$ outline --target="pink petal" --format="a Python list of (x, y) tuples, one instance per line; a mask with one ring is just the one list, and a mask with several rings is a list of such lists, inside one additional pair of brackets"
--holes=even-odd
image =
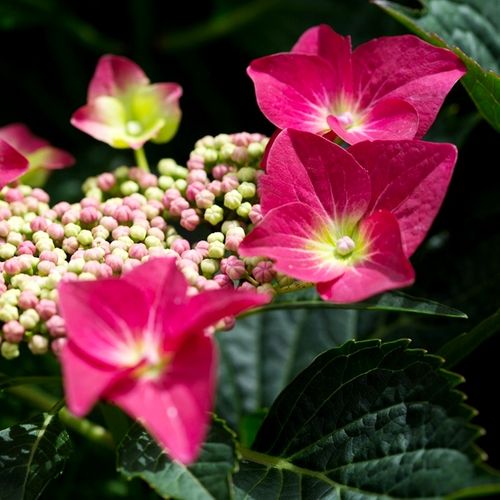
[(172, 257), (164, 258), (153, 258), (123, 275), (122, 280), (130, 284), (140, 291), (149, 309), (148, 328), (150, 332), (160, 333), (167, 340), (178, 337), (183, 328), (186, 317), (179, 314), (177, 310), (187, 303), (187, 282), (182, 272), (176, 268), (176, 259)]
[(275, 125), (280, 128), (293, 128), (314, 133), (323, 133), (328, 131), (326, 120), (330, 108), (342, 89), (343, 82), (335, 80), (334, 69), (326, 60), (318, 56), (295, 53), (291, 54), (278, 54), (265, 57), (252, 61), (247, 71), (254, 83), (258, 105), (267, 118)]
[(372, 198), (369, 211), (384, 209), (391, 211), (397, 219), (401, 230), (404, 250), (407, 256), (411, 256), (426, 235), (444, 199), (457, 158), (457, 151), (454, 145), (433, 143), (421, 141), (378, 141), (374, 142), (363, 142), (349, 148), (352, 155), (369, 171), (372, 182)]
[(330, 26), (324, 24), (310, 28), (304, 32), (292, 49), (292, 53), (301, 53), (317, 55), (327, 60), (333, 68), (333, 77), (335, 81), (342, 82), (342, 87), (348, 96), (352, 93), (351, 43), (351, 40), (349, 36), (344, 37), (333, 31)]
[(26, 155), (44, 147), (49, 146), (49, 143), (45, 140), (34, 135), (25, 124), (19, 123), (14, 123), (0, 128), (0, 139), (2, 139), (21, 152)]
[(195, 334), (189, 336), (179, 350), (175, 353), (171, 364), (160, 378), (149, 378), (129, 379), (109, 388), (105, 397), (119, 406), (133, 417), (141, 421), (149, 432), (163, 445), (172, 458), (187, 464), (192, 462), (196, 459), (208, 428), (214, 398), (216, 374), (216, 354), (213, 339), (209, 336)]
[(15, 149), (6, 142), (0, 139), (0, 187), (2, 187), (18, 178), (28, 170), (28, 160)]
[(344, 272), (345, 266), (340, 265), (331, 259), (325, 259), (317, 252), (311, 248), (311, 241), (318, 228), (328, 223), (323, 214), (317, 212), (310, 206), (303, 203), (294, 202), (272, 209), (265, 217), (245, 238), (238, 249), (241, 256), (261, 256), (275, 259), (275, 268), (279, 271), (298, 279), (309, 282), (328, 281), (340, 276)]
[(75, 162), (75, 158), (69, 153), (61, 149), (50, 146), (47, 146), (29, 155), (30, 167), (33, 168), (42, 168), (50, 170), (54, 170), (64, 168), (73, 165)]
[(339, 146), (319, 136), (294, 130), (283, 130), (275, 140), (269, 152), (267, 163), (267, 175), (263, 176), (260, 181), (261, 203), (264, 214), (274, 208), (292, 202), (305, 203), (320, 214), (322, 213), (337, 220), (346, 217), (354, 222), (362, 216), (368, 205), (371, 195), (370, 179), (367, 173), (348, 152)]
[(383, 37), (372, 40), (356, 48), (352, 56), (354, 88), (358, 95), (362, 108), (367, 108), (374, 102), (387, 97), (396, 97), (404, 99), (416, 109), (419, 117), (419, 126), (416, 137), (422, 137), (431, 125), (445, 97), (455, 83), (465, 72), (465, 68), (458, 58), (451, 51), (433, 46), (412, 35), (404, 35), (396, 37)]
[(370, 253), (366, 260), (346, 269), (343, 275), (335, 280), (317, 284), (318, 291), (323, 299), (337, 303), (349, 303), (363, 300), (371, 296), (392, 289), (408, 286), (414, 282), (414, 271), (410, 263), (405, 256), (403, 251), (398, 223), (392, 214), (386, 211), (378, 211), (361, 222), (360, 230), (371, 242)]
[(143, 331), (148, 323), (149, 307), (140, 289), (123, 280), (115, 279), (102, 279), (97, 281), (63, 282), (58, 286), (59, 298), (59, 306), (66, 323), (68, 338), (77, 348), (91, 359), (111, 367), (137, 364), (139, 355), (137, 351), (138, 340), (144, 337)]
[(107, 389), (111, 385), (125, 373), (121, 370), (118, 370), (114, 367), (100, 363), (94, 359), (88, 357), (82, 352), (70, 341), (62, 349), (60, 358), (62, 366), (65, 395), (66, 400), (69, 410), (76, 416), (81, 417), (88, 413), (92, 407)]
[(228, 316), (236, 316), (246, 310), (266, 304), (271, 301), (272, 297), (268, 294), (249, 291), (223, 290), (213, 290), (201, 293), (192, 297), (184, 309), (180, 311), (179, 317), (182, 321), (180, 328), (185, 332), (189, 333), (194, 332), (201, 332), (210, 326), (212, 326), (222, 319)]
[(379, 101), (372, 107), (363, 119), (363, 123), (359, 126), (347, 127), (336, 117), (332, 115), (327, 118), (328, 124), (332, 130), (348, 144), (355, 144), (362, 141), (369, 140), (400, 139), (413, 139), (417, 133), (419, 120), (417, 113), (413, 106), (404, 100), (397, 98), (388, 98)]
[(105, 55), (100, 58), (93, 77), (90, 83), (88, 91), (88, 100), (89, 102), (100, 96), (116, 96), (125, 93), (132, 87), (136, 87), (149, 84), (149, 80), (140, 67), (135, 63), (129, 59), (121, 56), (109, 55)]

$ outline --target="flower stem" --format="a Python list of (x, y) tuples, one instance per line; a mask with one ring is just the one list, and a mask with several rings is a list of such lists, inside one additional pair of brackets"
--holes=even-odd
[[(93, 442), (97, 443), (110, 449), (114, 449), (114, 443), (111, 434), (103, 427), (93, 423), (86, 419), (80, 419), (71, 414), (66, 407), (62, 407), (59, 411), (59, 418), (64, 424)], [(57, 398), (35, 387), (26, 385), (24, 386), (11, 387), (5, 391), (44, 411), (50, 411), (58, 402)]]
[(147, 172), (150, 172), (150, 170), (148, 162), (145, 153), (143, 146), (141, 148), (134, 150), (134, 154), (136, 163), (138, 167)]

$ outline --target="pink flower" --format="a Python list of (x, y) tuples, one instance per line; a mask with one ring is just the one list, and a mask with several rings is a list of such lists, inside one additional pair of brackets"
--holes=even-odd
[(280, 128), (293, 128), (322, 135), (332, 132), (351, 145), (364, 140), (389, 139), (410, 139), (422, 137), (431, 125), (445, 97), (453, 85), (466, 72), (460, 60), (450, 51), (432, 46), (411, 35), (377, 38), (361, 45), (351, 53), (350, 38), (335, 33), (329, 26), (323, 25), (306, 30), (289, 53), (281, 53), (253, 60), (247, 71), (255, 85), (258, 104), (268, 119)]
[(29, 163), (26, 158), (4, 140), (0, 139), (0, 188), (22, 176), (27, 171)]
[(152, 84), (140, 67), (127, 58), (113, 55), (106, 55), (101, 57), (89, 86), (87, 104), (75, 111), (70, 122), (76, 127), (97, 139), (117, 148), (128, 148), (139, 149), (149, 140), (158, 143), (168, 142), (176, 133), (181, 115), (179, 105), (182, 89), (177, 83), (164, 83)]
[(66, 151), (52, 146), (45, 140), (33, 134), (27, 126), (21, 123), (15, 123), (0, 128), (0, 138), (13, 147), (26, 157), (29, 162), (29, 166), (30, 172), (61, 169), (73, 165), (75, 161), (74, 157)]
[(207, 429), (213, 404), (216, 373), (216, 350), (214, 340), (205, 330), (228, 315), (236, 315), (242, 311), (269, 301), (269, 297), (263, 294), (222, 290), (211, 291), (188, 297), (186, 280), (177, 269), (173, 258), (153, 258), (119, 278), (109, 278), (96, 281), (64, 282), (59, 285), (60, 309), (66, 323), (68, 341), (61, 354), (66, 397), (69, 409), (77, 416), (85, 415), (99, 398), (113, 402), (133, 417), (141, 421), (152, 435), (166, 448), (171, 457), (185, 463), (192, 462), (196, 458)]
[(321, 297), (329, 301), (340, 303), (359, 301), (379, 292), (410, 285), (414, 279), (414, 272), (408, 259), (423, 240), (443, 200), (456, 160), (456, 150), (453, 145), (413, 141), (366, 141), (353, 146), (347, 151), (323, 138), (309, 133), (285, 129), (277, 138), (270, 149), (266, 175), (261, 180), (261, 201), (264, 218), (239, 246), (239, 255), (275, 258), (274, 268), (278, 271), (303, 281), (316, 283)]

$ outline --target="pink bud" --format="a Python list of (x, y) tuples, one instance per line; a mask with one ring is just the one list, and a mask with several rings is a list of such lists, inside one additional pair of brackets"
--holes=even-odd
[(234, 162), (239, 163), (243, 163), (247, 161), (248, 159), (248, 153), (246, 147), (236, 147), (233, 151), (231, 155), (231, 158)]
[(23, 309), (25, 309), (36, 308), (36, 307), (38, 303), (38, 299), (34, 292), (30, 290), (25, 290), (21, 292), (21, 293), (18, 300), (18, 305)]
[(51, 343), (51, 350), (58, 358), (61, 353), (63, 348), (67, 341), (68, 340), (64, 337), (54, 339)]
[(147, 230), (147, 233), (149, 236), (153, 236), (157, 238), (161, 241), (164, 241), (165, 237), (165, 235), (163, 231), (157, 227), (152, 227)]
[(142, 209), (137, 209), (132, 211), (133, 223), (135, 225), (140, 225), (146, 228), (146, 229), (149, 228), (149, 222), (146, 215)]
[(261, 283), (269, 283), (274, 279), (276, 275), (276, 271), (274, 270), (273, 263), (269, 261), (261, 261), (256, 265), (252, 271), (252, 275), (256, 278), (255, 279)]
[(256, 289), (256, 287), (250, 283), (246, 281), (239, 285), (238, 290), (247, 291), (255, 291)]
[(85, 252), (83, 249), (77, 249), (73, 254), (71, 258), (71, 260), (80, 258), (84, 258)]
[(226, 259), (221, 259), (221, 271), (228, 275), (232, 280), (237, 280), (243, 277), (246, 273), (246, 268), (244, 262), (235, 256), (231, 256)]
[(29, 196), (24, 199), (24, 203), (29, 212), (37, 212), (40, 203), (37, 199), (32, 197), (33, 196)]
[(60, 240), (64, 238), (64, 230), (63, 226), (57, 223), (51, 223), (47, 228), (47, 232), (52, 239), (55, 240)]
[(125, 273), (130, 271), (141, 264), (141, 261), (136, 259), (131, 258), (124, 262), (122, 269), (124, 274)]
[(112, 235), (113, 239), (117, 240), (119, 238), (123, 236), (129, 236), (130, 232), (130, 227), (126, 226), (119, 226), (112, 231)]
[(222, 192), (226, 193), (235, 189), (239, 186), (239, 182), (237, 177), (236, 174), (232, 173), (227, 173), (229, 174), (224, 175), (221, 185)]
[(165, 208), (169, 209), (170, 205), (172, 201), (180, 197), (181, 197), (181, 195), (180, 191), (175, 188), (169, 188), (165, 193), (163, 197), (162, 202), (165, 207)]
[(105, 216), (115, 217), (116, 208), (121, 205), (118, 205), (115, 200), (111, 201), (106, 201), (102, 207), (102, 211)]
[(118, 223), (116, 219), (110, 216), (103, 216), (100, 221), (100, 223), (103, 227), (109, 231), (113, 231), (117, 226), (118, 228)]
[(93, 224), (99, 220), (101, 216), (100, 212), (94, 207), (93, 206), (89, 206), (84, 208), (83, 208), (80, 213), (80, 221), (84, 224)]
[(184, 252), (190, 249), (190, 243), (186, 240), (182, 238), (177, 238), (171, 245), (171, 249), (178, 253), (180, 255)]
[(57, 313), (57, 305), (55, 301), (47, 299), (41, 299), (35, 308), (38, 313), (42, 319), (46, 321)]
[(85, 261), (100, 261), (104, 258), (105, 254), (106, 253), (104, 249), (100, 247), (94, 247), (83, 251), (85, 252), (84, 253), (83, 257)]
[(62, 281), (77, 281), (79, 280), (79, 276), (75, 273), (73, 272), (67, 271), (63, 274), (62, 279)]
[(124, 223), (128, 222), (132, 220), (132, 212), (131, 208), (126, 205), (121, 205), (116, 207), (116, 209), (114, 213), (114, 218), (120, 223)]
[(202, 158), (198, 157), (196, 158), (190, 158), (187, 162), (187, 166), (190, 171), (193, 170), (199, 170), (204, 169), (205, 166)]
[(212, 175), (214, 179), (221, 180), (225, 174), (229, 172), (229, 167), (225, 165), (221, 164), (214, 166), (212, 170)]
[(213, 204), (215, 197), (214, 193), (213, 193), (207, 189), (203, 189), (197, 193), (195, 197), (195, 201), (197, 206), (200, 208), (205, 209), (211, 207)]
[(170, 204), (170, 206), (169, 211), (171, 215), (176, 216), (180, 216), (183, 210), (185, 210), (189, 208), (189, 204), (187, 200), (181, 197), (174, 199)]
[(39, 256), (40, 260), (43, 261), (49, 261), (55, 263), (53, 264), (57, 264), (58, 260), (58, 254), (53, 251), (42, 251)]
[(8, 207), (0, 207), (0, 221), (2, 221), (11, 217), (13, 215)]
[(194, 261), (187, 259), (180, 258), (177, 262), (177, 268), (182, 271), (189, 269), (193, 271), (198, 272), (198, 266)]
[(197, 183), (205, 184), (207, 181), (207, 174), (205, 170), (200, 169), (191, 170), (188, 174), (187, 180), (188, 184)]
[(198, 215), (194, 209), (189, 208), (181, 212), (181, 216), (180, 225), (189, 231), (193, 231), (200, 223), (200, 219)]
[(66, 335), (65, 323), (63, 318), (56, 314), (49, 318), (46, 324), (49, 332), (52, 337), (62, 337)]
[(153, 187), (157, 186), (158, 182), (157, 178), (154, 174), (148, 173), (143, 172), (143, 174), (140, 179), (138, 179), (139, 186), (143, 189), (145, 189), (149, 187)]
[(263, 218), (263, 217), (260, 204), (255, 204), (257, 205), (253, 205), (251, 209), (249, 214), (249, 218), (253, 224), (258, 224)]
[(17, 201), (21, 201), (25, 198), (21, 191), (17, 188), (11, 188), (4, 194), (4, 198), (8, 203), (12, 203)]
[(21, 243), (18, 248), (17, 253), (19, 255), (34, 255), (36, 252), (36, 246), (31, 241), (27, 240)]
[(196, 263), (196, 264), (200, 264), (203, 259), (203, 257), (200, 252), (194, 249), (190, 249), (185, 251), (180, 256), (184, 259), (190, 260)]
[(109, 173), (104, 173), (100, 175), (99, 175), (97, 179), (97, 184), (98, 186), (101, 190), (106, 192), (110, 190), (115, 186), (116, 182), (116, 180), (113, 174)]
[(88, 197), (84, 197), (80, 202), (80, 206), (83, 208), (87, 208), (91, 207), (95, 208), (99, 207), (99, 202), (96, 198)]
[(75, 208), (71, 208), (71, 209), (64, 213), (61, 218), (61, 222), (65, 225), (71, 223), (75, 223), (79, 221), (79, 217), (80, 217), (79, 211)]
[(49, 261), (44, 261), (42, 260), (38, 263), (37, 267), (38, 273), (43, 276), (48, 276), (53, 269), (55, 268), (55, 264), (53, 262)]
[(97, 273), (98, 278), (108, 278), (112, 277), (113, 273), (113, 269), (108, 265), (104, 263), (101, 263), (99, 267), (98, 274)]
[(68, 202), (62, 201), (53, 206), (52, 208), (56, 213), (58, 217), (60, 217), (71, 208), (71, 206)]
[(50, 199), (49, 195), (43, 190), (39, 188), (34, 188), (31, 192), (31, 196), (32, 196), (41, 202), (45, 203), (49, 203)]
[(140, 201), (136, 198), (131, 196), (126, 196), (128, 197), (123, 198), (123, 204), (128, 207), (132, 210), (138, 209), (142, 206), (141, 205)]
[(92, 274), (97, 277), (98, 277), (100, 270), (100, 263), (96, 261), (89, 261), (84, 264), (83, 268), (83, 272), (86, 272)]
[(12, 257), (4, 262), (3, 269), (4, 272), (9, 275), (14, 275), (19, 273), (22, 272), (22, 264), (18, 257)]
[(202, 256), (204, 258), (208, 256), (208, 252), (209, 244), (206, 240), (202, 240), (198, 242), (197, 242), (195, 246), (195, 248)]
[(120, 273), (123, 263), (122, 259), (118, 256), (113, 254), (109, 254), (105, 256), (105, 263), (111, 268), (114, 273)]
[(36, 216), (30, 223), (30, 227), (33, 232), (40, 231), (45, 231), (48, 227), (49, 223), (48, 222), (45, 218), (41, 216)]
[(131, 258), (140, 260), (146, 256), (147, 254), (148, 256), (148, 250), (146, 246), (142, 243), (136, 243), (138, 244), (133, 244), (129, 249), (129, 255)]
[(154, 217), (150, 222), (151, 227), (157, 228), (163, 231), (164, 230), (167, 228), (167, 224), (165, 220), (161, 217), (157, 216), (158, 217)]
[[(198, 193), (205, 189), (205, 184), (201, 182), (194, 182), (191, 184), (189, 184), (186, 190), (186, 198), (191, 201), (195, 200), (196, 197)], [(199, 171), (195, 171), (193, 172), (197, 172)]]
[(4, 324), (2, 328), (3, 334), (4, 339), (8, 342), (13, 343), (19, 343), (23, 339), (25, 331), (24, 327), (16, 320), (11, 320)]
[(212, 290), (216, 290), (220, 289), (220, 285), (216, 281), (207, 279), (205, 279), (202, 284), (202, 286), (198, 287), (200, 290), (207, 291)]
[(207, 189), (211, 192), (216, 196), (219, 196), (222, 192), (222, 185), (221, 181), (217, 180), (213, 180), (207, 185)]
[(65, 238), (62, 243), (62, 248), (67, 254), (71, 255), (75, 253), (78, 249), (79, 247), (79, 243), (76, 237), (72, 236), (71, 237)]

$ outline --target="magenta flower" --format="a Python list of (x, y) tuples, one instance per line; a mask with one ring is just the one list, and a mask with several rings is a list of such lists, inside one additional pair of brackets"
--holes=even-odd
[(28, 170), (28, 160), (14, 148), (4, 140), (0, 139), (0, 188), (22, 176)]
[(240, 244), (239, 253), (244, 256), (262, 256), (275, 259), (275, 270), (304, 281), (315, 283), (322, 299), (338, 303), (355, 302), (384, 291), (410, 285), (414, 279), (414, 271), (408, 259), (423, 240), (443, 200), (456, 160), (456, 150), (453, 145), (414, 141), (366, 141), (353, 146), (347, 151), (324, 138), (308, 133), (288, 129), (280, 133), (270, 148), (267, 164), (267, 174), (261, 177), (261, 202), (264, 218)]
[(182, 94), (182, 89), (177, 83), (164, 83), (152, 84), (140, 67), (127, 58), (113, 55), (106, 55), (100, 58), (94, 75), (89, 86), (87, 104), (75, 111), (70, 122), (76, 127), (94, 137), (116, 148), (128, 148), (139, 149), (149, 140), (158, 143), (168, 142), (176, 133), (181, 115), (179, 100)]
[(410, 139), (422, 137), (432, 124), (445, 97), (453, 85), (465, 72), (464, 66), (451, 51), (433, 46), (412, 35), (381, 37), (360, 45), (351, 53), (350, 37), (344, 37), (334, 32), (329, 26), (321, 25), (307, 30), (300, 38), (290, 53), (281, 53), (256, 59), (249, 65), (248, 72), (254, 83), (259, 106), (268, 119), (279, 128), (292, 128), (322, 135), (332, 132), (350, 145), (365, 140), (390, 139)]
[(269, 299), (268, 295), (231, 290), (215, 290), (188, 297), (186, 280), (172, 258), (154, 258), (118, 279), (109, 278), (95, 281), (64, 282), (59, 285), (60, 308), (66, 323), (68, 341), (61, 354), (65, 390), (68, 407), (77, 416), (85, 415), (99, 398), (113, 402), (133, 417), (141, 421), (152, 435), (165, 447), (171, 457), (185, 463), (195, 460), (207, 430), (213, 404), (216, 372), (216, 352), (214, 339), (207, 329), (228, 315), (235, 315), (246, 309), (266, 303)]

